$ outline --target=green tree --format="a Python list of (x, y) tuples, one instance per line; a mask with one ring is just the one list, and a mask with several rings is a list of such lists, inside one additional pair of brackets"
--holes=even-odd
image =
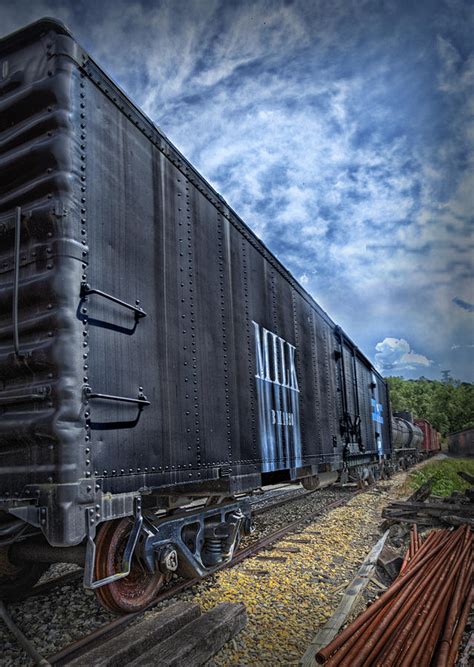
[(451, 432), (474, 426), (474, 385), (470, 383), (464, 383), (452, 378), (447, 381), (436, 381), (425, 378), (414, 380), (406, 380), (400, 377), (390, 377), (386, 378), (389, 387), (392, 406), (392, 411), (410, 411), (414, 417), (427, 419), (434, 427), (444, 435)]

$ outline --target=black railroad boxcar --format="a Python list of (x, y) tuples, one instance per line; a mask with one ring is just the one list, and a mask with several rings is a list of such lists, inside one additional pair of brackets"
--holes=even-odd
[[(101, 602), (112, 609), (129, 610), (145, 605), (168, 573), (204, 574), (231, 557), (242, 531), (250, 529), (248, 493), (268, 483), (302, 480), (311, 489), (323, 477), (376, 474), (382, 461), (390, 455), (391, 427), (387, 386), (368, 360), (154, 124), (121, 92), (59, 22), (46, 18), (0, 40), (0, 535), (8, 567), (0, 571), (0, 587), (4, 594), (34, 581), (44, 564), (64, 558), (66, 546), (85, 567), (85, 586), (96, 589)], [(148, 574), (132, 579), (126, 573), (142, 566)], [(178, 509), (194, 501), (194, 509)]]

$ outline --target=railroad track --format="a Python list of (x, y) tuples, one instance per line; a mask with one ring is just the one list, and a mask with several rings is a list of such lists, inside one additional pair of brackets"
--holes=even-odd
[[(38, 653), (33, 644), (24, 637), (18, 627), (13, 629), (14, 621), (10, 618), (8, 623), (5, 618), (9, 611), (5, 608), (3, 614), (5, 622), (15, 636), (19, 644), (32, 658), (35, 664), (64, 665), (117, 634), (139, 618), (147, 610), (190, 589), (202, 579), (195, 578), (170, 585), (159, 593), (151, 605), (142, 611), (113, 619), (65, 647), (43, 662), (39, 662)], [(231, 562), (220, 567), (215, 571), (234, 566), (308, 523), (325, 514), (333, 508), (346, 504), (356, 493), (346, 490), (344, 496), (302, 516), (271, 533), (266, 533), (269, 527), (264, 525), (258, 530), (265, 534), (254, 542), (250, 536), (250, 543), (240, 549)], [(315, 494), (317, 491), (302, 491), (291, 493), (287, 485), (271, 491), (272, 500), (259, 497), (252, 511), (253, 515), (260, 518), (274, 510), (286, 505), (295, 503), (298, 508), (297, 502)], [(53, 578), (37, 585), (30, 591), (22, 596), (18, 601), (53, 593), (63, 585), (78, 582), (83, 575), (82, 568)]]
[[(285, 496), (273, 502), (269, 502), (265, 498), (253, 497), (251, 501), (252, 507), (252, 515), (256, 516), (284, 505), (290, 502), (305, 498), (316, 493), (319, 493), (325, 489), (334, 487), (334, 483), (322, 485), (316, 489), (312, 490), (294, 490), (294, 485), (288, 484), (272, 492), (276, 497), (279, 492)], [(351, 492), (346, 488), (345, 490), (349, 493)]]
[(287, 503), (301, 499), (320, 491), (320, 489), (312, 491), (301, 491), (292, 493), (288, 492), (286, 496), (273, 502), (269, 502), (262, 499), (252, 503), (252, 515), (257, 516), (287, 504)]
[[(139, 618), (147, 611), (162, 602), (174, 597), (198, 584), (202, 579), (194, 578), (176, 583), (158, 594), (154, 601), (144, 610), (116, 618), (100, 627), (91, 633), (72, 643), (47, 659), (49, 664), (58, 667), (66, 665), (71, 661), (81, 657), (94, 648), (117, 635)], [(305, 525), (324, 515), (331, 510), (348, 503), (354, 496), (364, 491), (348, 492), (346, 497), (336, 500), (325, 507), (294, 521), (280, 529), (237, 552), (231, 562), (218, 567), (214, 572), (232, 567), (282, 539), (289, 534), (296, 531)]]

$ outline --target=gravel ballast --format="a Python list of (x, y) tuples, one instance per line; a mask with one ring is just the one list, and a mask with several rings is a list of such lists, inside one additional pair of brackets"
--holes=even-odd
[[(355, 496), (347, 505), (335, 509), (301, 531), (286, 538), (265, 553), (271, 556), (287, 555), (286, 560), (262, 560), (260, 555), (247, 560), (234, 568), (220, 572), (215, 578), (212, 588), (199, 590), (193, 597), (205, 610), (221, 601), (243, 601), (247, 607), (248, 623), (245, 629), (212, 660), (217, 665), (297, 665), (316, 631), (332, 614), (348, 584), (379, 536), (380, 508), (389, 498), (386, 490), (372, 491)], [(289, 552), (279, 549), (288, 547), (298, 548)]]

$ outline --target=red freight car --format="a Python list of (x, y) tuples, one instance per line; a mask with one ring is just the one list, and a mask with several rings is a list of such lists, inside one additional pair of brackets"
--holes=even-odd
[(430, 452), (437, 452), (441, 450), (441, 439), (440, 435), (428, 421), (424, 419), (415, 419), (414, 422), (423, 432), (423, 441), (421, 447), (423, 451)]

